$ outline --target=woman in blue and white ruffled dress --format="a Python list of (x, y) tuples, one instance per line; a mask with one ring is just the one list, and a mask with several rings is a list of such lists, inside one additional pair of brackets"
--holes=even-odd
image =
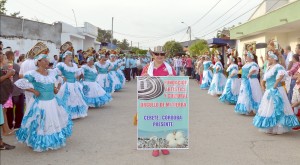
[(267, 88), (264, 94), (260, 105), (257, 113), (253, 120), (254, 126), (258, 128), (262, 131), (266, 133), (277, 134), (281, 134), (285, 133), (289, 131), (294, 127), (299, 125), (299, 123), (296, 116), (295, 116), (289, 101), (285, 90), (282, 86), (282, 81), (283, 83), (286, 76), (287, 78), (287, 73), (284, 67), (277, 63), (278, 58), (273, 52), (269, 52), (269, 66), (264, 76), (263, 83), (263, 88)]
[(213, 75), (211, 70), (209, 69), (214, 66), (213, 65), (211, 61), (210, 61), (208, 56), (205, 56), (205, 61), (203, 63), (204, 68), (203, 73), (203, 77), (202, 82), (200, 86), (200, 89), (209, 89), (212, 79), (212, 77)]
[(120, 91), (123, 87), (122, 81), (125, 81), (121, 75), (117, 72), (119, 65), (117, 59), (116, 61), (116, 56), (113, 54), (111, 54), (110, 57), (110, 62), (112, 67), (110, 71), (109, 70), (109, 75), (111, 75), (113, 80), (114, 86), (114, 90), (116, 91)]
[(223, 92), (226, 81), (226, 78), (223, 73), (224, 69), (222, 63), (220, 61), (222, 56), (218, 55), (214, 57), (216, 62), (214, 66), (213, 65), (214, 71), (214, 73), (212, 81), (208, 91), (208, 94), (213, 95), (211, 96), (221, 95)]
[(24, 78), (17, 81), (15, 83), (19, 88), (24, 89), (33, 93), (34, 97), (30, 99), (30, 100), (27, 106), (27, 109), (24, 115), (20, 129), (16, 133), (16, 137), (19, 142), (25, 143), (35, 151), (39, 152), (46, 151), (50, 149), (58, 149), (66, 145), (66, 139), (71, 136), (73, 124), (64, 102), (55, 95), (59, 89), (55, 88), (55, 84), (57, 81), (57, 72), (53, 70), (47, 70), (49, 63), (45, 54), (41, 54), (34, 58), (39, 69), (25, 73)]
[(88, 108), (88, 106), (85, 101), (82, 89), (83, 88), (81, 84), (76, 80), (78, 80), (80, 75), (81, 75), (80, 69), (78, 68), (76, 64), (71, 62), (72, 58), (72, 52), (68, 51), (67, 51), (62, 55), (63, 62), (59, 62), (56, 66), (56, 69), (60, 76), (61, 74), (65, 80), (65, 81), (57, 95), (57, 96), (65, 101), (66, 101), (66, 105), (68, 106), (68, 110), (72, 118), (73, 119), (82, 118), (87, 116)]
[(112, 77), (109, 73), (109, 71), (112, 67), (111, 63), (109, 62), (105, 56), (106, 55), (101, 55), (98, 62), (95, 63), (95, 66), (98, 72), (97, 80), (96, 80), (104, 90), (108, 93), (112, 94), (114, 91), (114, 85)]
[(89, 57), (87, 60), (87, 64), (82, 66), (81, 68), (83, 76), (83, 83), (82, 81), (83, 87), (83, 93), (85, 97), (85, 100), (88, 106), (91, 107), (99, 107), (104, 105), (108, 103), (112, 99), (110, 94), (105, 92), (105, 90), (101, 87), (99, 83), (96, 82), (97, 76), (98, 75), (96, 67), (94, 65), (94, 59), (93, 57)]
[(260, 84), (258, 78), (259, 71), (259, 67), (257, 63), (255, 61), (255, 57), (251, 52), (247, 52), (246, 59), (247, 63), (242, 67), (242, 74), (241, 85), (239, 94), (236, 106), (235, 107), (235, 112), (239, 114), (250, 115), (254, 115), (257, 111), (262, 97), (262, 93)]
[(228, 72), (228, 77), (223, 93), (220, 97), (219, 100), (224, 103), (236, 104), (237, 100), (238, 100), (238, 96), (240, 88), (241, 81), (240, 80), (238, 77), (238, 70), (237, 59), (230, 56), (229, 58), (230, 62), (230, 66), (228, 67), (226, 71)]
[(118, 65), (117, 72), (122, 85), (122, 87), (124, 87), (126, 82), (126, 79), (124, 74), (122, 70), (121, 71), (121, 67), (125, 65), (125, 61), (124, 61), (121, 59), (116, 60), (119, 61), (117, 63)]

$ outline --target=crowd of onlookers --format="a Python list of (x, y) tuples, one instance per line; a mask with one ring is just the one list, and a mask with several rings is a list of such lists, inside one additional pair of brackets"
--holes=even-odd
[(15, 130), (20, 128), (24, 112), (25, 100), (24, 91), (14, 85), (14, 84), (19, 78), (20, 66), (25, 59), (25, 55), (20, 55), (18, 59), (19, 60), (15, 60), (15, 54), (11, 47), (4, 47), (3, 43), (0, 40), (0, 70), (1, 68), (0, 77), (0, 91), (1, 95), (0, 96), (1, 100), (0, 105), (0, 128), (1, 126), (0, 135), (0, 150), (5, 150), (14, 149), (15, 147), (11, 145), (7, 144), (2, 141), (2, 135), (6, 136), (13, 135)]

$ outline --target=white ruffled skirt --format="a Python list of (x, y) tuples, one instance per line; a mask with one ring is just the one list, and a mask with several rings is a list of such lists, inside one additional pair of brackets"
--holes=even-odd
[(209, 86), (208, 94), (213, 95), (211, 96), (221, 95), (223, 92), (226, 81), (226, 78), (223, 73), (215, 73), (213, 76), (213, 77), (210, 87)]
[(65, 82), (61, 87), (57, 95), (59, 98), (65, 101), (68, 108), (68, 111), (73, 119), (82, 118), (87, 116), (88, 109), (88, 105), (87, 105), (85, 100), (84, 99), (83, 90), (82, 92), (83, 87), (80, 83), (76, 81), (77, 82), (73, 83)]
[(104, 105), (111, 101), (112, 99), (110, 94), (105, 92), (105, 90), (96, 82), (92, 82), (84, 81), (82, 82), (83, 86), (83, 92), (85, 99), (86, 102), (89, 107), (99, 107)]
[(126, 79), (124, 74), (122, 70), (120, 69), (118, 69), (117, 72), (119, 76), (120, 81), (122, 85), (122, 87), (124, 87), (126, 82)]
[(35, 98), (30, 99), (22, 121), (21, 127), (16, 133), (16, 137), (19, 142), (26, 143), (26, 145), (31, 147), (35, 151), (40, 152), (44, 151), (58, 149), (66, 145), (66, 139), (71, 136), (73, 124), (69, 114), (66, 109), (65, 103), (61, 100), (56, 97), (51, 100), (39, 100)]
[(235, 108), (235, 112), (240, 114), (249, 115), (249, 113), (253, 112), (256, 113), (259, 107), (260, 102), (262, 97), (262, 92), (260, 84), (257, 78), (249, 78), (251, 79), (242, 78), (241, 83), (238, 99)]
[(116, 72), (118, 71), (113, 71), (115, 70), (111, 71), (110, 70), (109, 75), (112, 77), (113, 81), (114, 90), (117, 91), (121, 90), (123, 86), (122, 85), (121, 80), (121, 76)]
[(241, 81), (239, 78), (229, 78), (229, 80), (228, 78), (223, 92), (219, 99), (220, 101), (225, 103), (236, 104), (236, 102), (237, 102), (240, 89)]
[(99, 74), (97, 77), (96, 83), (97, 82), (98, 82), (102, 88), (107, 92), (105, 93), (113, 93), (114, 91), (114, 85), (113, 80), (111, 75), (107, 74)]
[(253, 122), (254, 126), (258, 128), (262, 131), (266, 133), (277, 134), (281, 134), (285, 133), (289, 131), (294, 127), (299, 125), (299, 123), (296, 116), (295, 116), (291, 106), (288, 99), (287, 95), (283, 87), (278, 87), (278, 89), (267, 89), (262, 98), (261, 103), (258, 110), (256, 115), (253, 120)]
[(203, 77), (202, 82), (200, 86), (201, 89), (209, 89), (212, 79), (212, 77), (213, 75), (211, 70), (204, 70), (203, 73)]

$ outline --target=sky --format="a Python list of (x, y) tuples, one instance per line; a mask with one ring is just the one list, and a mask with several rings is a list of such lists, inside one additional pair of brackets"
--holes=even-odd
[(102, 29), (111, 30), (112, 24), (112, 17), (114, 17), (114, 38), (121, 40), (125, 38), (130, 42), (132, 41), (132, 46), (138, 46), (143, 49), (153, 48), (155, 46), (163, 45), (166, 41), (173, 40), (181, 42), (190, 40), (187, 31), (188, 26), (191, 26), (192, 36), (192, 40), (198, 38), (208, 39), (216, 36), (217, 30), (241, 23), (245, 23), (253, 13), (255, 9), (248, 11), (262, 2), (262, 0), (173, 0), (109, 0), (105, 1), (101, 0), (86, 0), (82, 1), (68, 0), (7, 0), (6, 8), (8, 14), (20, 11), (21, 16), (30, 19), (37, 19), (50, 24), (54, 22), (61, 21), (76, 26), (75, 16), (74, 18), (73, 9), (75, 14), (77, 22), (77, 26), (83, 26), (84, 22), (88, 22)]

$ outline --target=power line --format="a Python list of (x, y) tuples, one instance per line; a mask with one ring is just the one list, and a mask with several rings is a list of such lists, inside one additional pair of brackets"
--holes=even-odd
[(62, 13), (59, 11), (41, 2), (37, 0), (35, 0), (35, 1), (49, 9), (50, 9), (54, 11), (56, 12), (54, 13), (59, 13), (60, 16), (63, 16), (73, 21), (74, 21), (74, 19), (68, 16), (64, 15), (64, 13)]
[[(35, 11), (34, 14), (37, 14), (45, 16), (47, 18), (49, 18), (49, 15), (47, 15), (41, 12), (39, 12), (35, 9), (29, 6), (26, 6), (28, 5), (21, 2), (22, 1), (17, 1), (19, 4), (20, 5), (23, 7), (25, 6), (26, 8), (30, 9), (30, 13), (31, 11)], [(30, 19), (31, 21), (31, 18), (27, 18)]]
[(266, 13), (268, 13), (274, 6), (278, 4), (281, 0), (279, 0), (274, 4), (272, 5)]
[(178, 41), (183, 41), (183, 40), (187, 33), (184, 33), (184, 34), (180, 40)]
[(159, 38), (159, 36), (143, 36), (131, 34), (128, 34), (114, 31), (116, 32), (113, 33), (119, 34), (124, 36), (128, 36), (136, 38)]
[[(170, 34), (158, 37), (148, 37), (151, 38), (158, 38), (160, 39), (149, 40), (143, 41), (139, 41), (139, 43), (148, 43), (158, 41), (164, 38), (170, 37), (179, 33), (183, 31), (185, 31), (186, 28), (182, 29)], [(222, 0), (219, 0), (215, 5), (211, 7), (209, 11), (207, 12), (199, 19), (193, 24), (190, 26), (193, 26), (197, 24), (198, 23), (210, 13)], [(132, 36), (134, 36), (138, 38), (149, 38), (147, 37), (143, 37), (136, 35), (131, 35)], [(127, 35), (125, 34), (123, 33), (123, 35)], [(126, 36), (130, 36), (130, 35), (129, 35)]]
[(242, 16), (243, 16), (254, 9), (259, 6), (264, 2), (265, 2), (265, 0), (263, 0), (263, 2), (262, 2), (249, 10), (248, 10), (242, 14), (235, 18), (229, 22), (221, 26), (210, 32), (205, 34), (202, 36), (200, 37), (205, 37), (205, 36), (210, 34), (216, 31), (222, 27), (223, 27), (231, 23), (236, 20)]
[(173, 36), (182, 32), (185, 31), (186, 28), (185, 27), (183, 31), (178, 31), (174, 33), (173, 33), (170, 35), (162, 37), (158, 39), (151, 40), (145, 41), (140, 41), (140, 43), (150, 43), (158, 41), (163, 39), (166, 38)]
[[(223, 17), (228, 13), (240, 3), (244, 0), (241, 0), (239, 1), (233, 6), (223, 14), (221, 16), (214, 20), (208, 25), (202, 29), (200, 30), (203, 30), (215, 23), (217, 22), (215, 21), (217, 21), (221, 18)], [(194, 33), (196, 34), (200, 32), (199, 30), (198, 32)]]
[(210, 13), (222, 0), (219, 0), (215, 5), (211, 7), (209, 11), (207, 12), (199, 19), (193, 24), (190, 26), (193, 26), (197, 24), (198, 23)]

